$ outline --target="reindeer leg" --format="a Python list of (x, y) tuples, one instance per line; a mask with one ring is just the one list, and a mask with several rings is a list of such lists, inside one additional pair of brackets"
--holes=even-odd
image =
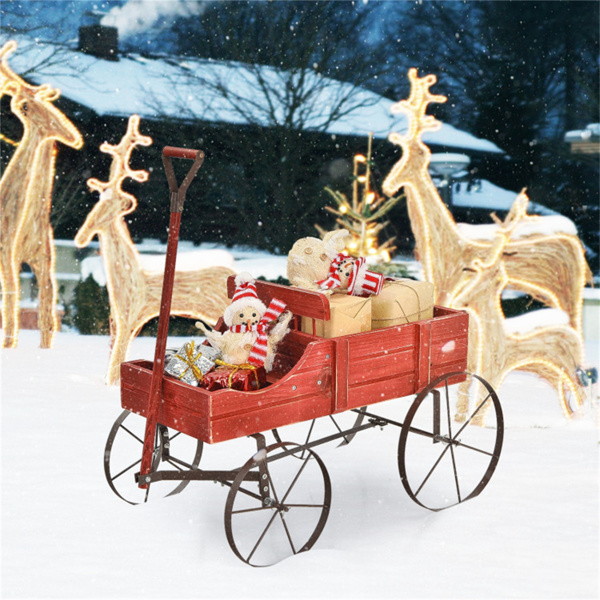
[(1, 256), (0, 280), (2, 287), (2, 311), (3, 347), (8, 348), (16, 347), (19, 328), (19, 314), (20, 284), (18, 268), (15, 268), (14, 258), (12, 252), (2, 251)]
[(40, 251), (31, 264), (37, 280), (39, 289), (38, 298), (38, 327), (40, 331), (41, 338), (40, 347), (45, 349), (51, 348), (54, 336), (58, 328), (56, 313), (57, 292), (53, 269), (54, 259), (54, 247), (51, 234), (45, 237), (44, 243), (40, 245)]
[(120, 379), (120, 366), (122, 362), (125, 362), (130, 343), (134, 336), (134, 332), (133, 328), (128, 326), (119, 319), (113, 320), (113, 336), (111, 342), (111, 347), (108, 366), (105, 381), (107, 385), (117, 385)]

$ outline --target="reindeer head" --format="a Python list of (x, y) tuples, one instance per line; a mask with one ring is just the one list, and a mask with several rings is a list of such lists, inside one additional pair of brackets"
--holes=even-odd
[(404, 134), (392, 133), (389, 137), (389, 141), (402, 147), (402, 158), (392, 169), (381, 186), (386, 195), (393, 196), (406, 183), (416, 177), (420, 177), (427, 172), (431, 153), (427, 147), (422, 141), (423, 132), (436, 130), (441, 127), (441, 123), (432, 116), (425, 114), (428, 106), (431, 102), (442, 103), (446, 101), (446, 96), (430, 94), (429, 89), (437, 80), (434, 75), (428, 75), (422, 78), (418, 77), (416, 68), (409, 69), (408, 77), (411, 83), (411, 91), (408, 100), (402, 100), (391, 107), (392, 113), (404, 113), (408, 119), (408, 132)]
[(16, 42), (10, 40), (0, 50), (0, 96), (7, 95), (11, 96), (11, 110), (24, 126), (24, 137), (29, 132), (39, 132), (45, 139), (58, 141), (73, 148), (80, 148), (83, 144), (83, 139), (76, 127), (52, 103), (60, 97), (60, 92), (46, 84), (39, 86), (34, 86), (27, 83), (17, 75), (8, 65), (8, 58), (17, 48)]
[(95, 178), (90, 178), (87, 182), (90, 189), (99, 193), (99, 199), (75, 237), (75, 243), (79, 248), (88, 245), (94, 235), (104, 231), (113, 224), (122, 220), (124, 216), (134, 211), (137, 206), (136, 198), (122, 189), (123, 182), (127, 177), (139, 182), (145, 182), (148, 178), (148, 172), (141, 170), (132, 170), (129, 165), (130, 157), (133, 150), (137, 145), (149, 146), (152, 142), (152, 138), (139, 134), (139, 123), (140, 119), (138, 115), (133, 115), (129, 118), (127, 131), (119, 144), (115, 146), (105, 142), (100, 146), (100, 150), (113, 156), (109, 181), (102, 182)]

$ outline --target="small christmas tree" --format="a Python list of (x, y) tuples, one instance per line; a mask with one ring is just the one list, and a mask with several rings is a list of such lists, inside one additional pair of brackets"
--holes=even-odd
[[(381, 245), (377, 244), (379, 233), (388, 225), (389, 221), (379, 222), (389, 212), (394, 205), (404, 198), (403, 194), (389, 198), (380, 194), (371, 187), (372, 166), (372, 133), (369, 136), (367, 156), (359, 154), (354, 157), (352, 201), (348, 201), (347, 195), (329, 188), (325, 188), (337, 204), (337, 208), (326, 205), (325, 209), (337, 216), (336, 222), (351, 233), (351, 238), (347, 244), (347, 249), (351, 255), (368, 257), (371, 262), (386, 262), (390, 260), (391, 254), (396, 248), (393, 244), (395, 237), (389, 239)], [(320, 226), (315, 226), (322, 236), (325, 232)]]

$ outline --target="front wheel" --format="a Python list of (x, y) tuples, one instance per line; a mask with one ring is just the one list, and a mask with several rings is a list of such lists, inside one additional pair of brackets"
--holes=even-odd
[[(481, 493), (488, 483), (496, 468), (502, 447), (504, 426), (502, 409), (497, 394), (488, 382), (476, 375), (458, 372), (445, 375), (431, 382), (415, 399), (408, 412), (401, 431), (398, 450), (398, 466), (403, 486), (411, 498), (418, 504), (435, 512), (473, 498)], [(475, 425), (485, 412), (485, 426)], [(462, 422), (454, 422), (458, 412)], [(462, 411), (468, 403), (468, 411)], [(457, 411), (457, 405), (461, 405), (461, 410)]]
[(252, 566), (269, 566), (295, 554), (309, 550), (315, 543), (323, 530), (328, 517), (331, 501), (331, 486), (328, 473), (320, 457), (311, 450), (304, 450), (296, 444), (285, 442), (271, 445), (257, 452), (241, 469), (230, 488), (225, 509), (225, 528), (228, 541), (234, 553), (243, 561)]

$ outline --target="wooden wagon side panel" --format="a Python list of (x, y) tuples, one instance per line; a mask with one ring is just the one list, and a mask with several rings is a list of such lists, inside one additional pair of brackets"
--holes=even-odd
[[(465, 373), (467, 369), (468, 345), (468, 336), (469, 316), (467, 312), (441, 307), (437, 307), (431, 322), (430, 381), (448, 373), (460, 371)], [(448, 383), (456, 383), (465, 378), (456, 378)]]
[(358, 407), (393, 398), (414, 394), (415, 386), (418, 354), (414, 345), (418, 342), (418, 328), (416, 322), (396, 327), (388, 328), (338, 339), (337, 358), (337, 384), (336, 412)]
[(210, 411), (211, 443), (218, 442), (330, 414), (333, 410), (334, 394), (334, 340), (319, 340), (308, 345), (304, 353), (293, 369), (278, 381), (262, 390), (250, 392), (240, 392), (233, 390), (221, 390), (211, 393), (210, 402)]
[[(162, 386), (162, 395), (158, 411), (157, 422), (204, 441), (209, 438), (210, 432), (208, 402), (209, 393), (168, 377), (163, 377)], [(121, 364), (121, 401), (122, 407), (143, 416), (147, 415), (149, 396), (153, 365), (150, 361), (138, 360)]]

